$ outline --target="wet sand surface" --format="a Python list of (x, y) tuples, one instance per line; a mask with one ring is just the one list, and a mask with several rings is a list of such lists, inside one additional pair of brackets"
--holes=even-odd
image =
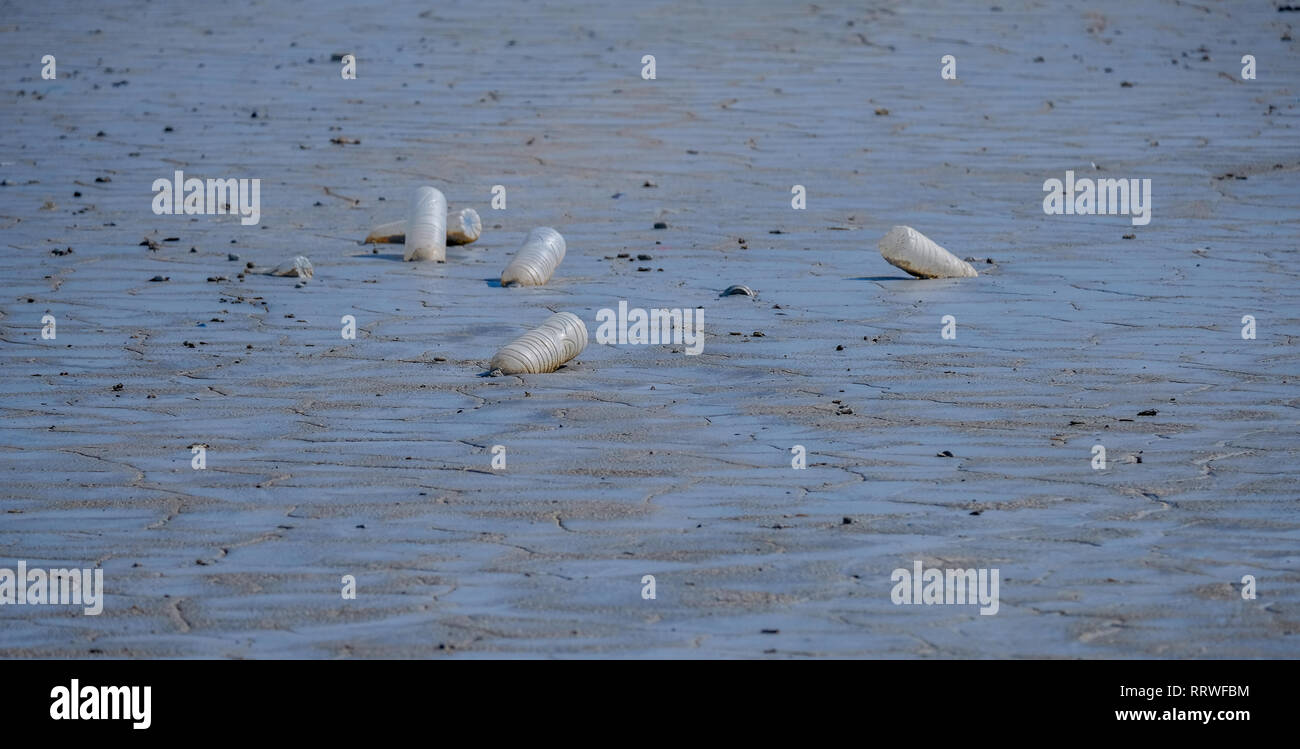
[[(2, 657), (1295, 657), (1300, 654), (1300, 457), (1297, 64), (1292, 15), (1265, 3), (1096, 2), (903, 5), (638, 3), (506, 4), (479, 1), (386, 4), (360, 12), (320, 3), (14, 4), (0, 24), (4, 68), (0, 203), (0, 567), (102, 567), (107, 597), (100, 617), (66, 606), (0, 606)], [(436, 264), (401, 263), (401, 245), (358, 245), (373, 225), (401, 219), (412, 191), (424, 183), (483, 216), (483, 237)], [(576, 360), (552, 375), (480, 377), (496, 349), (560, 309), (580, 315), (594, 340)], [(261, 178), (261, 225), (241, 226), (238, 216), (154, 216), (151, 183), (178, 170), (199, 178)], [(1042, 182), (1070, 169), (1082, 177), (1152, 179), (1153, 218), (1044, 215)], [(987, 617), (970, 605), (895, 606), (890, 573), (913, 565), (999, 569), (1000, 611)], [(704, 308), (705, 348), (596, 344), (596, 313), (623, 300), (633, 307)], [(895, 224), (909, 224), (978, 267), (978, 279), (916, 281), (881, 260), (875, 242)], [(533, 226), (562, 232), (569, 253), (546, 287), (501, 289), (495, 279)], [(314, 263), (313, 280), (237, 274), (245, 262), (272, 267), (302, 254)], [(357, 55), (357, 80), (342, 80), (338, 53)], [(1242, 54), (1257, 56), (1258, 80), (1241, 80)], [(758, 299), (717, 294), (738, 282), (759, 290)], [(58, 80), (39, 78), (43, 54), (56, 55)], [(957, 80), (939, 78), (944, 54), (957, 57)], [(657, 80), (641, 79), (642, 55), (655, 54)], [(794, 184), (807, 187), (807, 210), (790, 208)], [(807, 447), (807, 470), (791, 468), (792, 445)], [(193, 444), (207, 445), (205, 471), (191, 468)], [(56, 316), (57, 339), (41, 339), (42, 315)], [(341, 599), (342, 575), (356, 576), (356, 600)], [(507, 469), (492, 470), (492, 445), (506, 446)], [(1258, 338), (1242, 339), (1242, 315), (1257, 318)], [(1107, 448), (1107, 470), (1091, 468), (1093, 445)], [(340, 337), (342, 316), (357, 318), (356, 340)], [(1242, 576), (1257, 578), (1258, 598), (1242, 599)], [(643, 600), (641, 576), (655, 575), (657, 598)], [(493, 185), (506, 187), (506, 210), (491, 208)], [(956, 318), (956, 339), (940, 337), (942, 316)]]

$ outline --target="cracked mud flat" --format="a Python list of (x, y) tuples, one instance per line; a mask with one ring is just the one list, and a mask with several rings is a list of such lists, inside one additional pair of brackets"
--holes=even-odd
[[(357, 14), (315, 3), (305, 25), (301, 5), (18, 4), (0, 25), (6, 79), (0, 196), (0, 566), (102, 566), (108, 598), (99, 618), (54, 605), (0, 607), (0, 655), (8, 657), (1297, 657), (1300, 622), (1297, 209), (1296, 52), (1289, 15), (1220, 4), (1098, 2), (1051, 11), (1038, 4), (843, 7), (776, 3), (760, 12), (672, 3), (511, 8), (477, 0), (437, 6), (398, 2)], [(479, 378), (495, 349), (562, 308), (586, 320), (622, 299), (642, 308), (704, 306), (707, 341), (698, 358), (654, 346), (591, 346), (556, 375)], [(437, 264), (402, 264), (399, 247), (359, 247), (369, 227), (398, 218), (419, 183), (484, 216), (483, 237)], [(236, 216), (153, 216), (149, 185), (178, 169), (190, 176), (262, 178), (262, 225), (243, 228)], [(1041, 183), (1064, 174), (1154, 180), (1153, 222), (1136, 228), (1125, 217), (1044, 216)], [(890, 572), (920, 559), (928, 566), (999, 568), (1001, 608), (892, 605)], [(975, 256), (980, 279), (913, 281), (881, 260), (874, 243), (896, 223), (912, 225), (961, 257)], [(558, 227), (570, 252), (545, 288), (501, 289), (493, 282), (532, 226)], [(313, 281), (236, 274), (245, 261), (271, 267), (301, 253), (316, 266)], [(331, 53), (356, 53), (358, 80), (342, 81)], [(1259, 58), (1259, 80), (1238, 80), (1244, 53)], [(958, 81), (939, 80), (941, 55), (958, 57)], [(39, 79), (41, 55), (57, 55), (59, 80)], [(790, 210), (790, 185), (807, 186), (808, 210)], [(208, 444), (206, 471), (191, 470), (191, 444)], [(57, 316), (57, 341), (40, 340), (41, 315)], [(1108, 448), (1109, 470), (1090, 469), (1092, 444)], [(808, 447), (808, 470), (790, 469), (791, 445)], [(732, 283), (759, 289), (759, 298), (717, 296)], [(657, 81), (638, 77), (645, 53), (657, 55)], [(490, 209), (494, 184), (507, 186), (508, 211)], [(1258, 600), (1241, 600), (1242, 575), (1258, 578)], [(356, 575), (358, 599), (340, 600), (343, 574)], [(1258, 318), (1258, 340), (1241, 340), (1243, 314)], [(939, 339), (940, 317), (957, 318), (957, 340)], [(507, 471), (490, 470), (494, 444), (507, 446)], [(642, 575), (657, 576), (657, 600), (640, 599)], [(357, 317), (357, 340), (340, 339), (340, 317)]]

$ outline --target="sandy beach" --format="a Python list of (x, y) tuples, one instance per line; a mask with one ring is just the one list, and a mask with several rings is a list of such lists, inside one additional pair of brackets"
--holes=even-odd
[[(74, 3), (9, 3), (0, 24), (4, 137), (0, 142), (0, 564), (103, 569), (103, 614), (57, 605), (0, 605), (0, 658), (788, 658), (1294, 658), (1300, 656), (1300, 251), (1297, 14), (1267, 2), (875, 3), (389, 3), (359, 11), (332, 2)], [(361, 245), (371, 227), (400, 219), (421, 184), (482, 216), (482, 238), (446, 251), (447, 263), (402, 263), (402, 245)], [(554, 374), (483, 377), (497, 349), (560, 310), (578, 314), (594, 337), (582, 354)], [(179, 170), (199, 178), (260, 178), (260, 223), (243, 226), (238, 215), (155, 215), (150, 184)], [(1044, 214), (1044, 181), (1071, 170), (1080, 177), (1151, 179), (1151, 218)], [(597, 312), (623, 302), (635, 308), (703, 309), (704, 347), (596, 343)], [(894, 604), (892, 570), (924, 566), (998, 570), (1000, 607)], [(979, 278), (916, 280), (884, 261), (875, 245), (895, 225), (912, 226), (976, 267)], [(500, 288), (501, 270), (535, 226), (557, 228), (568, 255), (544, 287)], [(312, 280), (239, 273), (247, 263), (272, 266), (308, 256)], [(341, 54), (356, 55), (356, 80), (340, 77)], [(42, 55), (57, 57), (57, 79), (41, 78)], [(957, 78), (941, 79), (942, 56), (955, 56)], [(1245, 54), (1257, 58), (1257, 79), (1241, 78)], [(792, 209), (792, 186), (805, 186), (806, 210)], [(807, 469), (792, 468), (792, 446), (805, 446)], [(643, 55), (655, 55), (656, 78), (642, 78)], [(194, 469), (192, 445), (205, 446), (206, 468)], [(718, 296), (735, 283), (759, 295)]]

